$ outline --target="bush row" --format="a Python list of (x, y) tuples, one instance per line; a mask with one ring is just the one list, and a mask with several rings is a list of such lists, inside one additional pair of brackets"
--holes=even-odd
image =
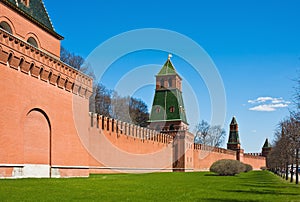
[(245, 164), (239, 161), (235, 160), (225, 159), (221, 159), (223, 160), (219, 160), (213, 163), (210, 168), (210, 171), (219, 174), (217, 175), (228, 176), (232, 176), (238, 174), (242, 172), (248, 172), (252, 170), (253, 170), (252, 166), (248, 164)]

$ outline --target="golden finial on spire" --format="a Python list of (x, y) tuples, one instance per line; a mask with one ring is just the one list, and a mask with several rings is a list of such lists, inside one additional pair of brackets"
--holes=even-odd
[(172, 56), (171, 52), (170, 54), (169, 52), (168, 59), (169, 61)]

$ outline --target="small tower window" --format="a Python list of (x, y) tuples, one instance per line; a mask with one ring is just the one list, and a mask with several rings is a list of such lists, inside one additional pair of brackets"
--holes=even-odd
[(0, 24), (0, 28), (10, 33), (11, 34), (12, 34), (12, 30), (8, 23), (4, 22), (3, 20)]
[(164, 79), (161, 79), (160, 82), (161, 89), (162, 88), (164, 87)]
[(160, 113), (161, 109), (160, 111), (160, 107), (156, 107), (155, 109), (156, 113)]
[(31, 1), (27, 0), (21, 0), (21, 4), (22, 2), (25, 6), (29, 7), (29, 2)]
[(169, 109), (170, 112), (173, 113), (175, 112), (175, 107), (173, 106), (172, 105)]
[(29, 37), (27, 41), (27, 42), (37, 48), (38, 48), (38, 46), (37, 42), (33, 37)]
[(169, 88), (170, 87), (172, 87), (172, 81), (171, 77), (168, 81)]

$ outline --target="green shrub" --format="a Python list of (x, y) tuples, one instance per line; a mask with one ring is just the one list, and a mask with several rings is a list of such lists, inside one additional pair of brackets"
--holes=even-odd
[(253, 170), (253, 167), (252, 166), (248, 164), (244, 164), (245, 166), (245, 171), (243, 172), (248, 172)]
[(245, 171), (246, 169), (244, 164), (236, 160), (224, 159), (220, 160), (219, 160), (215, 162), (214, 162), (210, 168), (210, 171), (219, 174), (217, 175), (228, 176), (232, 176), (240, 173)]

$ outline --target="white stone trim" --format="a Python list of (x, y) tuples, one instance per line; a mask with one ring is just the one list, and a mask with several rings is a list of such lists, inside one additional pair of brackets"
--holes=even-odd
[(140, 168), (124, 167), (105, 167), (93, 166), (88, 167), (91, 169), (101, 169), (108, 170), (106, 169), (119, 170), (150, 170), (148, 171), (153, 170), (168, 170), (172, 171), (174, 169), (172, 168)]
[(24, 164), (0, 164), (0, 168), (3, 167), (24, 167)]
[(64, 168), (75, 169), (89, 169), (89, 166), (66, 166), (56, 165), (52, 165), (51, 168), (61, 168), (66, 169)]
[(50, 165), (44, 164), (45, 165), (39, 164), (25, 164), (22, 170), (23, 176), (23, 177), (34, 178), (49, 178), (50, 176)]

